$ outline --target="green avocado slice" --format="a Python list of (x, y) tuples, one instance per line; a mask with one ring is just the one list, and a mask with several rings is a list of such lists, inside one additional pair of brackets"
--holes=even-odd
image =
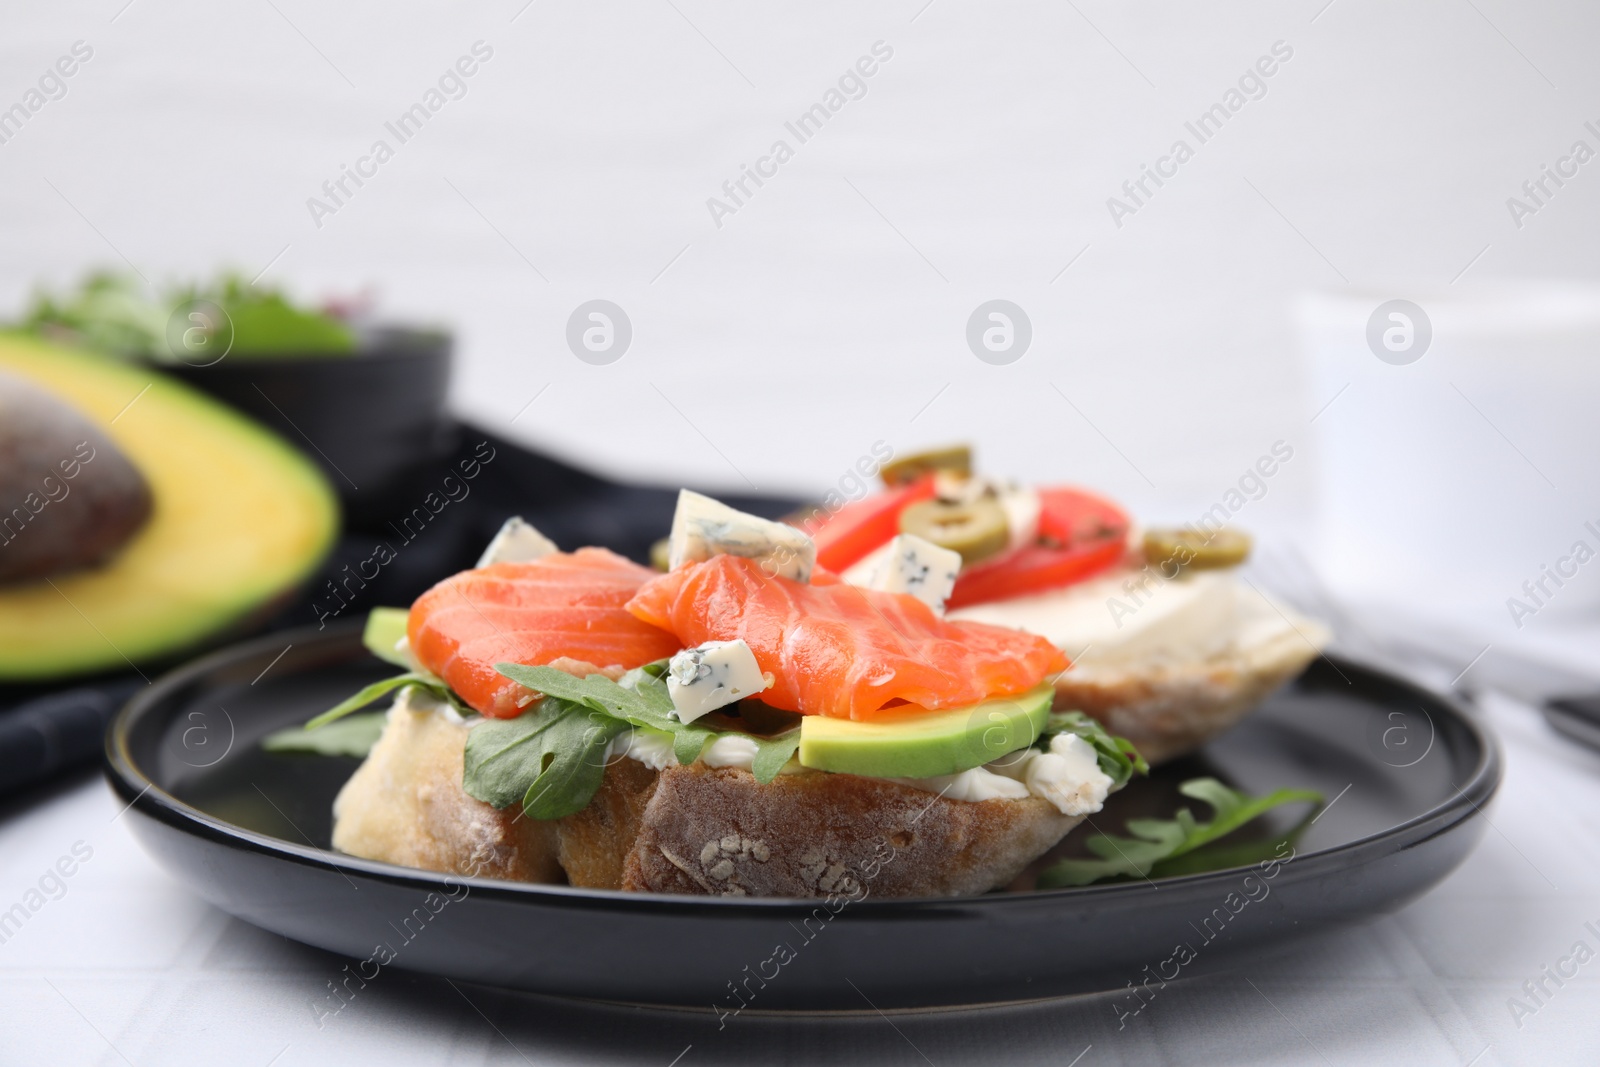
[(413, 668), (411, 663), (397, 648), (401, 639), (407, 637), (408, 629), (409, 609), (401, 608), (378, 607), (370, 611), (363, 631), (363, 644), (375, 657), (409, 670)]
[(1034, 743), (1045, 726), (1054, 696), (1054, 686), (1045, 683), (1025, 693), (939, 711), (915, 710), (868, 722), (808, 714), (802, 721), (798, 756), (803, 766), (826, 771), (889, 778), (925, 778), (955, 773), (976, 767)]

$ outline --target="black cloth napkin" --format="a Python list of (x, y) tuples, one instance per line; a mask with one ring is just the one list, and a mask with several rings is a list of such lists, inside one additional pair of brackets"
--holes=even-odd
[[(506, 518), (519, 514), (564, 548), (598, 544), (645, 563), (652, 543), (667, 534), (678, 489), (617, 483), (522, 447), (472, 425), (459, 425), (454, 449), (416, 479), (410, 508), (345, 531), (322, 569), (293, 602), (255, 632), (265, 632), (363, 617), (374, 606), (405, 606), (440, 579), (472, 565)], [(99, 757), (105, 725), (120, 706), (147, 683), (135, 672), (122, 672), (46, 686), (0, 686), (0, 795), (17, 792), (59, 776)], [(741, 510), (775, 519), (796, 509), (798, 500), (717, 492), (718, 498)], [(144, 674), (153, 679), (173, 663), (144, 666)]]

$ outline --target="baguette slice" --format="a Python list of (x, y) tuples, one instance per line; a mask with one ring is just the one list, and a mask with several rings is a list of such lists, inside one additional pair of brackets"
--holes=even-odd
[(1315, 659), (1331, 638), (1327, 626), (1271, 599), (1227, 571), (1202, 572), (1173, 581), (1158, 581), (1137, 560), (1063, 591), (963, 608), (951, 617), (1035, 630), (1074, 654), (1074, 665), (1056, 678), (1056, 710), (1080, 710), (1098, 720), (1109, 733), (1128, 739), (1152, 765), (1184, 755), (1228, 730)]
[(582, 887), (699, 895), (815, 898), (833, 895), (944, 896), (975, 894), (1006, 884), (1081, 821), (1038, 798), (958, 801), (890, 781), (812, 771), (786, 774), (763, 786), (748, 771), (697, 764), (654, 770), (628, 757), (609, 765), (602, 787), (585, 810), (549, 823), (526, 819), (517, 806), (500, 811), (467, 795), (460, 786), (467, 727), (436, 713), (396, 708), (378, 744), (336, 798), (333, 843), (338, 850), (366, 858), (451, 873), (541, 882), (566, 882)]
[(1232, 646), (1205, 658), (1147, 661), (1134, 664), (1077, 663), (1057, 679), (1054, 708), (1080, 710), (1099, 721), (1109, 733), (1129, 739), (1152, 766), (1186, 754), (1230, 729), (1275, 691), (1300, 674), (1319, 653), (1328, 636), (1321, 625), (1303, 620), (1299, 630), (1288, 630), (1251, 644)]

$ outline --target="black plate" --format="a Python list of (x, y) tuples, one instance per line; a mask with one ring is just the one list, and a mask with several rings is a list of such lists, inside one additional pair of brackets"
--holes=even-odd
[[(1402, 682), (1352, 664), (1321, 661), (1240, 727), (1194, 758), (1170, 765), (1115, 796), (1093, 823), (1113, 833), (1129, 815), (1172, 814), (1175, 782), (1205, 772), (1256, 794), (1285, 786), (1320, 788), (1332, 803), (1279, 852), (1286, 860), (1169, 878), (1053, 891), (1006, 892), (959, 899), (872, 899), (845, 904), (836, 914), (818, 902), (670, 897), (448, 877), (329, 852), (332, 799), (357, 764), (351, 759), (267, 754), (257, 744), (265, 733), (306, 719), (391, 669), (364, 654), (356, 626), (275, 636), (219, 652), (158, 680), (120, 712), (107, 737), (108, 778), (129, 809), (126, 821), (158, 861), (207, 900), (250, 923), (353, 958), (352, 976), (391, 966), (534, 991), (609, 1000), (732, 1010), (860, 1008), (863, 992), (881, 1009), (1015, 1001), (1192, 977), (1316, 931), (1396, 908), (1432, 887), (1463, 860), (1484, 832), (1480, 812), (1498, 788), (1502, 762), (1494, 739), (1456, 707)], [(1267, 854), (1293, 830), (1285, 815), (1254, 832)]]

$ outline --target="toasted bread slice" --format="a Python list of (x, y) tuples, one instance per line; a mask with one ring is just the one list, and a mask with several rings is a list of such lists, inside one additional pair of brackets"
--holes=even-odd
[(378, 744), (335, 800), (334, 847), (361, 857), (445, 872), (541, 882), (566, 882), (583, 887), (720, 896), (947, 896), (980, 893), (1006, 883), (1082, 821), (1037, 798), (960, 801), (889, 781), (813, 771), (788, 774), (762, 785), (748, 771), (695, 764), (655, 770), (627, 757), (609, 765), (602, 787), (585, 810), (544, 824), (521, 816), (519, 807), (498, 810), (465, 794), (460, 783), (467, 727), (430, 712), (396, 711)]
[(1205, 658), (1130, 663), (1079, 663), (1056, 679), (1055, 708), (1080, 710), (1098, 720), (1110, 734), (1127, 738), (1152, 765), (1186, 754), (1231, 728), (1277, 689), (1295, 677), (1318, 655), (1327, 633), (1319, 624), (1307, 623), (1299, 628), (1282, 631), (1263, 641), (1241, 647), (1232, 646)]
[(333, 846), (349, 854), (423, 869), (524, 881), (560, 880), (555, 827), (550, 823), (520, 817), (520, 808), (499, 810), (465, 795), (460, 786), (467, 727), (430, 711), (414, 711), (401, 707), (390, 712), (385, 730), (365, 761), (337, 795), (334, 804)]

